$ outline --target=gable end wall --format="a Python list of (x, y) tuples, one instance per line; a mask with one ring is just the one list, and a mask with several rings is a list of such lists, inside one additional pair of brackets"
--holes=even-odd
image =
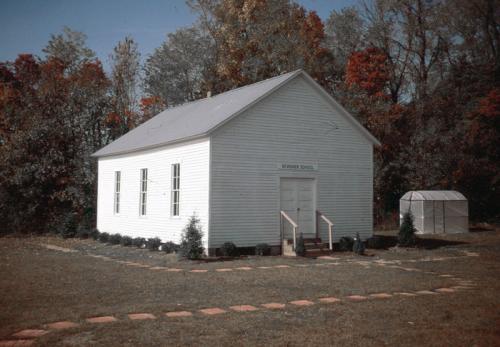
[[(280, 176), (313, 177), (317, 180), (317, 208), (334, 222), (334, 240), (338, 241), (341, 236), (352, 236), (358, 231), (364, 240), (372, 235), (373, 166), (372, 160), (373, 144), (347, 121), (338, 110), (332, 110), (332, 106), (303, 77), (299, 76), (214, 132), (211, 137), (210, 248), (216, 248), (228, 240), (240, 247), (251, 247), (262, 241), (274, 246), (279, 244), (279, 188)], [(308, 173), (278, 170), (278, 163), (318, 164), (318, 171)], [(322, 222), (320, 235), (324, 240), (328, 239), (326, 227)]]

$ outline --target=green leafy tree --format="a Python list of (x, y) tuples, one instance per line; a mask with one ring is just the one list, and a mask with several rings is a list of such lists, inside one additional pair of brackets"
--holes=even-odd
[(140, 75), (140, 55), (137, 44), (131, 37), (127, 36), (115, 46), (113, 52), (110, 56), (111, 66), (112, 70), (111, 75), (111, 98), (113, 113), (108, 116), (108, 123), (112, 130), (111, 134), (112, 138), (116, 138), (124, 134), (139, 124), (141, 120), (139, 116), (140, 111), (137, 93)]

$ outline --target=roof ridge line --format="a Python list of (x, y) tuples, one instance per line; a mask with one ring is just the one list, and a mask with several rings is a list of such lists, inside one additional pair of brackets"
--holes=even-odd
[(195, 100), (189, 101), (170, 107), (168, 107), (161, 112), (160, 113), (164, 112), (164, 111), (182, 107), (207, 99), (212, 98), (216, 98), (222, 95), (231, 93), (248, 87), (253, 86), (264, 83), (264, 82), (268, 82), (288, 74), (292, 74), (302, 70), (303, 69), (298, 69), (296, 70), (280, 74), (266, 79), (235, 88), (227, 90), (221, 93), (213, 95), (210, 97), (206, 97)]

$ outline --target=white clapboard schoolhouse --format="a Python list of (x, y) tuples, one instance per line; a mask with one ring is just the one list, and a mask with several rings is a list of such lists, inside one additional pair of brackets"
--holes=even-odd
[(102, 232), (117, 233), (134, 237), (159, 237), (164, 241), (179, 242), (182, 231), (190, 216), (197, 214), (203, 228), (205, 246), (211, 253), (225, 242), (232, 242), (239, 247), (254, 247), (261, 242), (274, 246), (291, 245), (301, 232), (305, 238), (313, 238), (336, 242), (343, 236), (353, 236), (358, 232), (364, 240), (372, 235), (373, 162), (373, 146), (380, 143), (305, 72), (298, 70), (247, 86), (168, 109), (96, 152), (94, 156), (98, 158), (97, 228)]

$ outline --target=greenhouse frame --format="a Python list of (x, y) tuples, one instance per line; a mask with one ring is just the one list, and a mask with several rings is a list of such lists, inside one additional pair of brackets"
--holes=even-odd
[(460, 193), (456, 191), (408, 191), (400, 200), (400, 221), (402, 222), (403, 216), (407, 211), (411, 211), (414, 221), (414, 225), (417, 230), (417, 234), (452, 233), (465, 233), (469, 231), (468, 224), (468, 200)]

